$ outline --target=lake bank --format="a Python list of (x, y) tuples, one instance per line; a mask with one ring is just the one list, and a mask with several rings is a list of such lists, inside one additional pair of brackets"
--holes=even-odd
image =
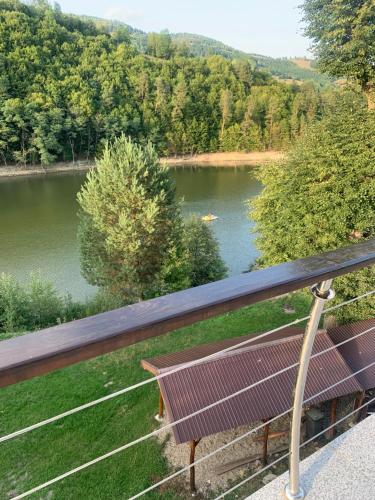
[[(161, 158), (161, 162), (173, 167), (188, 166), (216, 166), (225, 167), (248, 166), (257, 166), (282, 159), (285, 154), (279, 151), (265, 151), (261, 152), (251, 152), (247, 153), (239, 152), (233, 152), (205, 153), (203, 154)], [(0, 166), (0, 178), (36, 175), (45, 175), (51, 173), (57, 173), (87, 171), (95, 165), (89, 161), (79, 161), (74, 163), (58, 162), (52, 165), (45, 167), (40, 165), (20, 166), (15, 165), (7, 166)]]
[(229, 152), (207, 153), (192, 155), (185, 155), (185, 156), (164, 158), (160, 160), (170, 166), (190, 166), (194, 165), (203, 166), (226, 166), (230, 167), (239, 166), (257, 166), (271, 162), (280, 160), (284, 157), (284, 153), (280, 151), (263, 151), (259, 152), (251, 152), (247, 153), (243, 152)]
[[(94, 293), (95, 289), (89, 286), (80, 273), (80, 261), (77, 237), (78, 212), (77, 193), (85, 180), (85, 172), (70, 171), (58, 174), (5, 177), (0, 179), (0, 231), (2, 242), (0, 246), (0, 272), (12, 274), (23, 283), (31, 272), (40, 272), (45, 279), (52, 282), (62, 294), (71, 293), (74, 299), (83, 301)], [(245, 271), (258, 256), (254, 243), (255, 234), (251, 233), (254, 224), (248, 218), (248, 208), (245, 201), (258, 195), (262, 188), (260, 182), (256, 179), (253, 167), (230, 168), (213, 166), (197, 167), (170, 168), (170, 172), (176, 186), (176, 198), (183, 201), (181, 208), (182, 215), (186, 218), (193, 214), (200, 216), (212, 213), (219, 218), (209, 224), (219, 242), (221, 253), (229, 269), (230, 275), (237, 275)]]

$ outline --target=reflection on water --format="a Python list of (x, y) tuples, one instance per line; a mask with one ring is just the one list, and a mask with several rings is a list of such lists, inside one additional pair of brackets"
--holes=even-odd
[[(42, 177), (4, 179), (0, 181), (0, 272), (14, 273), (21, 280), (26, 278), (30, 271), (41, 270), (42, 274), (55, 283), (61, 291), (69, 291), (76, 299), (92, 293), (93, 289), (80, 277), (78, 249), (76, 237), (77, 221), (76, 213), (77, 209), (76, 194), (85, 178), (84, 174), (52, 175)], [(252, 225), (247, 218), (247, 209), (244, 202), (259, 193), (261, 185), (254, 177), (250, 167), (225, 168), (215, 167), (190, 168), (186, 167), (170, 170), (176, 182), (178, 198), (183, 198), (183, 213), (203, 215), (211, 212), (220, 218), (210, 223), (220, 243), (221, 253), (227, 264), (231, 274), (238, 274), (245, 270), (258, 254), (253, 245), (253, 235), (249, 233)]]

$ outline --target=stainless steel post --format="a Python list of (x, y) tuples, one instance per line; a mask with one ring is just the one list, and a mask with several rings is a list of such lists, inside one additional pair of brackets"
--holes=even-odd
[(331, 279), (322, 282), (312, 288), (312, 292), (315, 298), (311, 311), (310, 318), (306, 328), (301, 349), (299, 366), (294, 393), (293, 412), (291, 426), (290, 446), (289, 469), (289, 484), (286, 486), (284, 494), (286, 499), (291, 500), (301, 500), (305, 498), (305, 493), (300, 484), (299, 468), (300, 454), (300, 441), (302, 408), (307, 374), (312, 350), (316, 334), (324, 306), (325, 300), (333, 298), (334, 293), (330, 288), (333, 281)]

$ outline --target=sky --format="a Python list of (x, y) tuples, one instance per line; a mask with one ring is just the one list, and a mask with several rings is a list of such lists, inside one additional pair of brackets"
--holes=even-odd
[(243, 51), (278, 57), (311, 56), (308, 51), (309, 41), (302, 35), (303, 25), (301, 21), (302, 14), (298, 8), (302, 0), (189, 0), (185, 1), (171, 0), (108, 0), (104, 2), (100, 0), (57, 0), (63, 11), (78, 14), (85, 14), (110, 19), (119, 20), (145, 31), (160, 31), (167, 28), (170, 32), (186, 32), (199, 34), (214, 38)]

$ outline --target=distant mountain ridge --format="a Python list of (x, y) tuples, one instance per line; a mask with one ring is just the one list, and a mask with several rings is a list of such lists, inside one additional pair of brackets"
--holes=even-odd
[[(313, 81), (319, 85), (326, 85), (330, 82), (329, 78), (315, 70), (313, 66), (314, 61), (306, 58), (277, 58), (241, 51), (215, 39), (201, 35), (186, 33), (170, 33), (171, 38), (174, 43), (184, 45), (188, 48), (190, 54), (197, 56), (219, 55), (227, 59), (244, 59), (250, 61), (256, 68), (265, 70), (275, 77), (282, 80)], [(111, 33), (120, 27), (124, 27), (128, 30), (131, 41), (136, 48), (142, 52), (145, 52), (147, 45), (147, 33), (121, 21), (104, 19), (90, 16), (78, 16), (84, 20), (91, 20), (99, 27)]]

